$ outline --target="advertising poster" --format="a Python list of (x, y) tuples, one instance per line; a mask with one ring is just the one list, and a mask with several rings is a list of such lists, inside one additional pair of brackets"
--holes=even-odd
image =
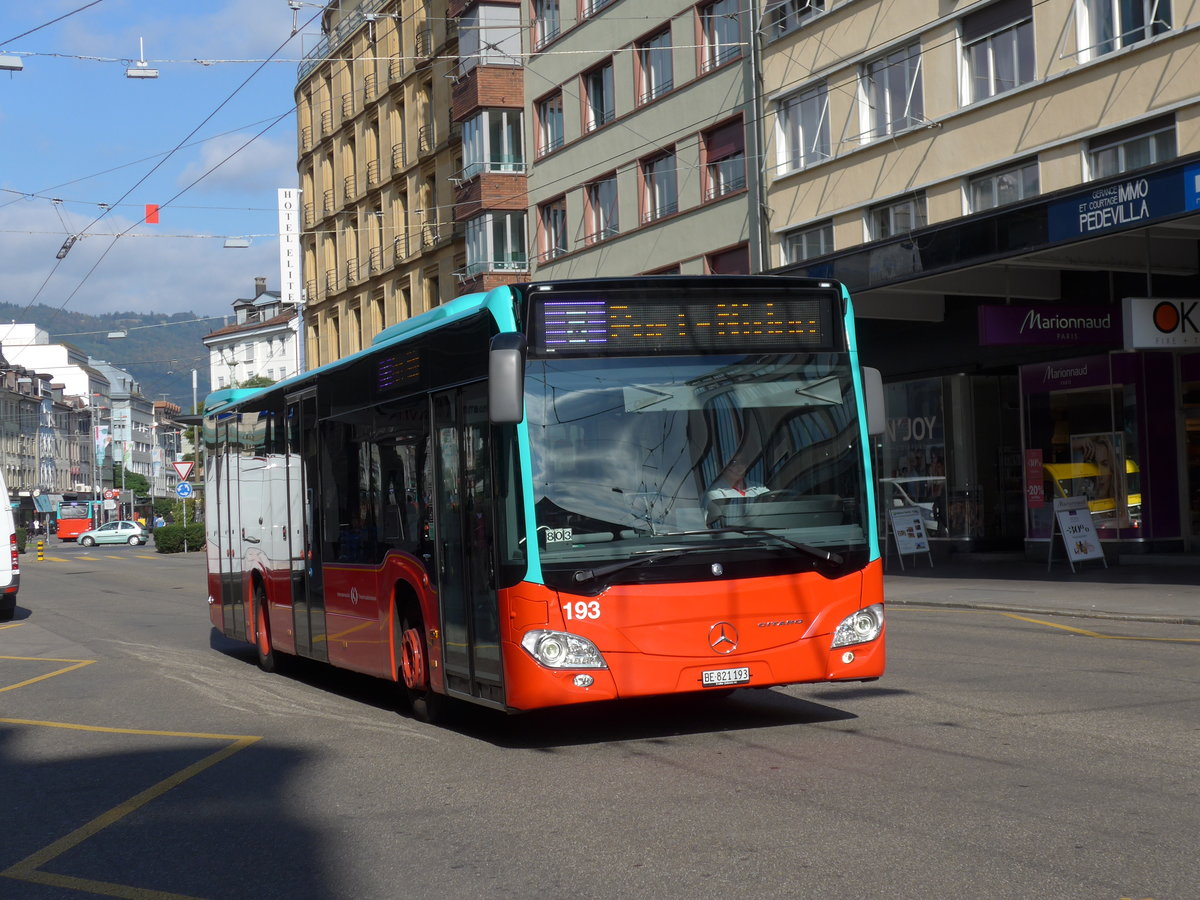
[(1073, 563), (1090, 560), (1104, 560), (1104, 554), (1093, 523), (1086, 497), (1072, 497), (1070, 498), (1055, 498), (1054, 509), (1057, 522), (1069, 560)]
[(895, 540), (898, 553), (905, 555), (930, 552), (929, 542), (924, 526), (921, 509), (917, 507), (902, 507), (888, 509), (893, 536)]
[(1043, 451), (1039, 449), (1025, 449), (1025, 479), (1027, 508), (1039, 508), (1045, 506), (1045, 493), (1043, 459)]

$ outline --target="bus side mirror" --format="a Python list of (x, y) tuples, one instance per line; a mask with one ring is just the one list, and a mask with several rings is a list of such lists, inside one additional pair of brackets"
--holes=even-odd
[(863, 390), (868, 434), (877, 435), (884, 433), (886, 429), (886, 415), (884, 394), (881, 373), (877, 368), (863, 367), (862, 372)]
[(526, 344), (524, 336), (516, 333), (502, 333), (494, 336), (491, 340), (489, 355), (489, 419), (494, 424), (516, 424), (523, 420), (523, 397), (524, 359)]

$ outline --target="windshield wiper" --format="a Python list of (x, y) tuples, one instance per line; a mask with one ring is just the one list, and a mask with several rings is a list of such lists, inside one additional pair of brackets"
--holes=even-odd
[(573, 577), (574, 582), (582, 582), (602, 578), (631, 567), (664, 559), (677, 557), (692, 552), (703, 550), (709, 550), (713, 548), (678, 548), (669, 550), (661, 551), (595, 568), (578, 570), (574, 572)]
[(724, 526), (705, 530), (674, 532), (658, 535), (660, 537), (719, 534), (739, 534), (749, 537), (765, 537), (773, 539), (799, 550), (822, 561), (835, 565), (840, 565), (844, 562), (844, 558), (836, 552), (795, 541), (767, 529), (747, 528), (732, 526)]

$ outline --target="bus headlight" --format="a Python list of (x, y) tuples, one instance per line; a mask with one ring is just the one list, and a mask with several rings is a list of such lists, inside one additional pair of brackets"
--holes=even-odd
[(832, 643), (833, 648), (872, 641), (880, 635), (884, 620), (883, 604), (876, 604), (857, 611), (845, 618), (835, 631)]
[(532, 630), (525, 634), (521, 642), (523, 648), (537, 661), (543, 666), (559, 669), (597, 669), (608, 668), (597, 647), (586, 639), (574, 634), (566, 632), (543, 630)]

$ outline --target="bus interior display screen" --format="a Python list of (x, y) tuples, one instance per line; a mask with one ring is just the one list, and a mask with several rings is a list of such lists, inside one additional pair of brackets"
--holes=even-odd
[(547, 355), (595, 354), (634, 355), (730, 351), (828, 349), (835, 341), (833, 325), (833, 294), (801, 297), (688, 298), (659, 301), (616, 295), (582, 294), (570, 296), (559, 294), (535, 298), (534, 322), (538, 332), (534, 342), (538, 352)]

